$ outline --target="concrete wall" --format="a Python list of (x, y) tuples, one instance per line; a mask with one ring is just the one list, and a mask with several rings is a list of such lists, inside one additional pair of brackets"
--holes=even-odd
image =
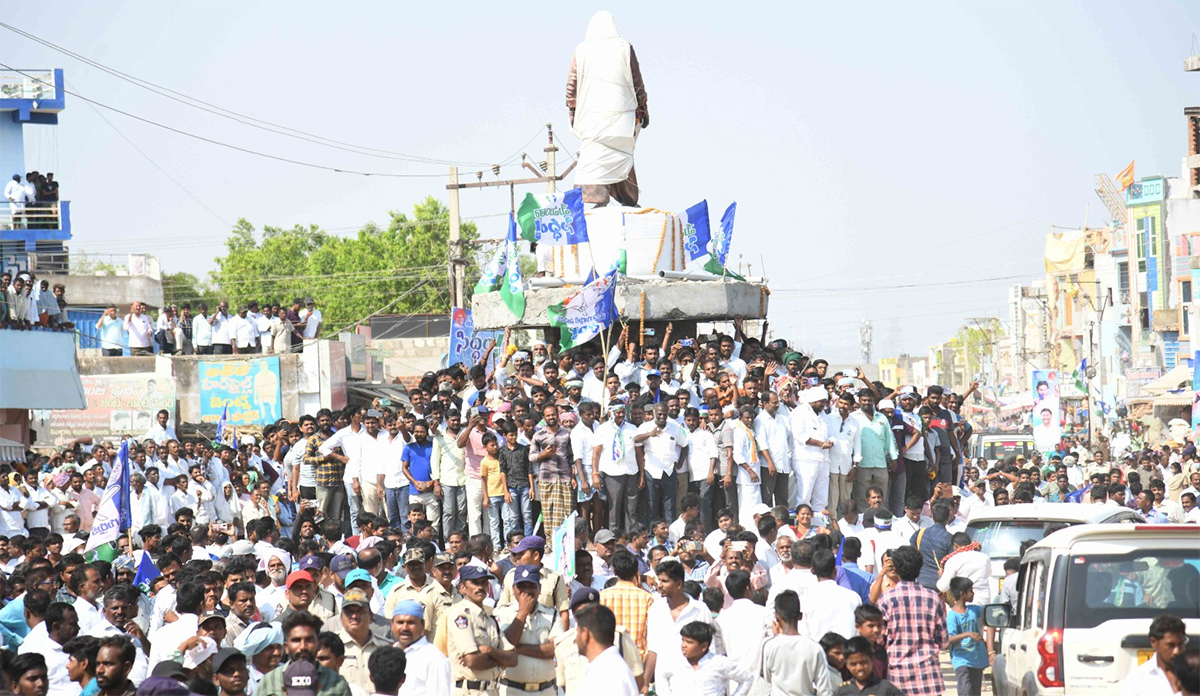
[[(645, 291), (645, 320), (650, 321), (692, 320), (697, 321), (735, 318), (754, 319), (764, 318), (769, 308), (769, 296), (764, 293), (765, 284), (744, 282), (660, 280), (646, 282), (622, 277), (617, 286), (615, 302), (620, 315), (630, 322), (642, 319), (641, 298)], [(523, 319), (518, 322), (503, 302), (500, 292), (477, 294), (472, 299), (473, 320), (477, 329), (500, 329), (510, 326), (549, 326), (547, 308), (562, 301), (580, 288), (576, 287), (527, 289), (525, 293), (526, 306)]]
[(116, 304), (122, 313), (128, 311), (130, 304), (135, 300), (144, 302), (153, 308), (161, 307), (164, 300), (161, 280), (143, 276), (101, 275), (79, 275), (57, 276), (48, 275), (44, 277), (52, 284), (61, 282), (66, 288), (66, 296), (70, 304), (76, 306), (105, 307), (109, 304)]
[(436, 338), (416, 338), (373, 340), (368, 350), (372, 379), (390, 383), (396, 378), (404, 378), (419, 377), (426, 372), (440, 369), (444, 357), (449, 351), (449, 336)]

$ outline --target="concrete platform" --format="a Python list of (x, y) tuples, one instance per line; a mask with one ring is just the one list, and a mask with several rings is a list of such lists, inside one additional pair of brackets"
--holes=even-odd
[[(645, 321), (650, 322), (675, 321), (710, 321), (734, 319), (761, 319), (766, 317), (769, 306), (769, 291), (765, 283), (735, 281), (716, 278), (709, 280), (646, 280), (622, 277), (616, 288), (616, 307), (621, 317), (630, 322), (642, 319), (641, 298), (645, 291)], [(491, 330), (512, 327), (549, 327), (547, 308), (562, 301), (578, 290), (579, 285), (557, 288), (532, 288), (525, 291), (526, 306), (523, 320), (517, 320), (503, 302), (500, 291), (478, 294), (472, 298), (473, 321), (477, 329)]]

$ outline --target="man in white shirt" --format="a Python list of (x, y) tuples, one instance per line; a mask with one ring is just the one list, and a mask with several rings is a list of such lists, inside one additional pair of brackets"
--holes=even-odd
[(303, 337), (307, 340), (315, 339), (319, 334), (320, 329), (323, 320), (323, 316), (320, 310), (316, 308), (314, 299), (310, 297), (305, 300), (306, 309), (301, 312), (300, 316), (303, 329)]
[(1152, 621), (1149, 630), (1150, 647), (1153, 652), (1153, 657), (1130, 671), (1122, 683), (1119, 692), (1126, 696), (1156, 696), (1175, 693), (1166, 674), (1171, 671), (1174, 658), (1182, 653), (1187, 643), (1186, 627), (1183, 620), (1168, 614), (1163, 614)]
[(761, 653), (762, 642), (771, 634), (771, 618), (767, 609), (747, 599), (750, 588), (750, 573), (744, 570), (729, 572), (725, 579), (726, 590), (733, 601), (730, 605), (719, 613), (715, 621), (719, 628), (726, 654), (742, 668), (752, 673), (757, 672), (757, 661)]
[(815, 512), (825, 511), (828, 494), (827, 485), (830, 461), (828, 451), (834, 444), (829, 435), (827, 422), (818, 415), (823, 413), (828, 399), (828, 392), (820, 385), (803, 390), (799, 396), (801, 402), (791, 413), (793, 440), (793, 471), (797, 478), (796, 483), (798, 504), (809, 504)]
[(258, 343), (259, 339), (259, 332), (255, 324), (248, 317), (248, 309), (244, 305), (238, 307), (236, 315), (229, 320), (229, 330), (232, 336), (235, 353), (259, 353)]
[(169, 423), (170, 415), (166, 409), (161, 409), (156, 414), (156, 418), (155, 422), (142, 437), (141, 440), (151, 439), (159, 446), (164, 446), (167, 440), (177, 440), (174, 427)]
[(217, 309), (208, 320), (212, 330), (211, 337), (212, 355), (225, 355), (233, 353), (232, 345), (234, 338), (230, 325), (232, 318), (228, 310), (228, 301), (222, 300), (219, 304)]
[(666, 696), (742, 696), (749, 693), (755, 681), (755, 672), (727, 656), (716, 652), (715, 643), (718, 638), (710, 625), (700, 622), (692, 622), (681, 628), (681, 647), (669, 655), (665, 655), (656, 670), (655, 686), (659, 695)]
[(81, 691), (79, 686), (70, 680), (67, 667), (68, 657), (62, 649), (63, 645), (79, 634), (79, 620), (76, 610), (70, 605), (63, 603), (52, 603), (46, 614), (44, 622), (38, 626), (45, 626), (44, 631), (32, 630), (18, 649), (19, 654), (38, 653), (45, 657), (49, 682), (48, 696), (78, 696)]
[(989, 556), (981, 551), (978, 543), (973, 543), (969, 535), (964, 532), (955, 532), (953, 536), (954, 551), (944, 559), (940, 576), (937, 581), (938, 591), (948, 592), (951, 580), (956, 577), (965, 577), (971, 580), (974, 586), (975, 600), (971, 603), (979, 605), (987, 604), (991, 600), (990, 583), (991, 560)]
[(213, 353), (213, 329), (210, 323), (209, 311), (206, 303), (199, 303), (198, 308), (198, 314), (193, 318), (192, 339), (193, 348), (196, 355), (209, 355)]
[(853, 481), (856, 467), (862, 456), (860, 437), (861, 425), (859, 420), (850, 416), (856, 407), (853, 392), (848, 390), (838, 398), (833, 412), (823, 415), (830, 438), (834, 444), (828, 451), (830, 461), (827, 498), (827, 509), (832, 513), (837, 513), (842, 502), (852, 498)]
[(696, 408), (688, 407), (684, 412), (684, 420), (688, 433), (687, 468), (690, 480), (689, 487), (699, 495), (700, 517), (704, 529), (714, 529), (713, 508), (713, 499), (717, 488), (718, 452), (713, 433), (704, 426), (704, 419)]
[(131, 307), (131, 312), (125, 317), (124, 326), (128, 336), (128, 341), (131, 355), (152, 355), (153, 325), (150, 319), (144, 312), (144, 304), (138, 301), (134, 301)]
[(640, 693), (632, 672), (613, 643), (616, 633), (616, 620), (612, 611), (600, 603), (582, 607), (575, 613), (576, 625), (576, 644), (579, 654), (587, 658), (589, 664), (577, 696), (636, 696)]
[(656, 662), (660, 656), (674, 655), (679, 649), (681, 628), (694, 621), (712, 623), (712, 617), (706, 605), (682, 592), (686, 573), (683, 564), (674, 559), (661, 562), (658, 569), (652, 569), (656, 574), (660, 596), (650, 605), (646, 619), (647, 652), (646, 673), (653, 676)]
[(592, 486), (593, 460), (592, 456), (594, 445), (593, 437), (596, 424), (596, 419), (599, 414), (599, 404), (589, 401), (584, 401), (579, 405), (578, 412), (579, 422), (572, 428), (570, 440), (572, 456), (574, 457), (575, 476), (578, 484), (577, 497), (582, 517), (586, 520), (600, 519), (605, 508), (605, 502), (601, 496), (601, 489)]
[(425, 609), (419, 602), (410, 599), (398, 602), (391, 618), (391, 632), (396, 641), (396, 647), (404, 650), (406, 660), (404, 684), (400, 688), (397, 696), (451, 696), (451, 676), (449, 659), (426, 639), (425, 620)]
[(812, 571), (818, 582), (808, 589), (803, 600), (804, 616), (802, 630), (811, 640), (818, 641), (827, 633), (832, 631), (844, 637), (855, 636), (854, 610), (862, 603), (862, 598), (855, 592), (837, 584), (835, 577), (837, 570), (835, 557), (832, 552), (823, 549), (813, 553)]
[(762, 408), (755, 419), (754, 430), (756, 437), (770, 454), (775, 473), (771, 473), (769, 468), (764, 468), (761, 495), (763, 503), (769, 506), (781, 505), (790, 506), (789, 495), (792, 441), (789, 420), (785, 409), (781, 411), (779, 398), (776, 392), (770, 390), (761, 401)]
[(931, 527), (933, 523), (931, 518), (927, 517), (922, 514), (924, 502), (915, 496), (911, 496), (905, 503), (904, 516), (895, 518), (892, 527), (893, 531), (907, 541), (920, 529)]
[(20, 229), (25, 227), (24, 216), (24, 188), (21, 182), (21, 176), (15, 173), (10, 181), (5, 185), (5, 198), (9, 203), (10, 213), (13, 229)]
[(0, 534), (9, 537), (16, 535), (24, 536), (26, 532), (24, 519), (21, 512), (25, 509), (25, 498), (18, 489), (11, 487), (9, 475), (2, 475), (0, 479)]
[(614, 402), (609, 407), (612, 419), (600, 425), (593, 435), (592, 472), (592, 486), (598, 488), (603, 481), (611, 509), (610, 516), (610, 526), (619, 529), (626, 529), (638, 519), (637, 510), (638, 496), (644, 473), (634, 438), (637, 433), (636, 427), (626, 421), (626, 405), (621, 402)]
[(641, 448), (651, 519), (674, 519), (678, 477), (675, 473), (686, 461), (688, 443), (686, 433), (682, 427), (668, 419), (667, 404), (660, 402), (653, 406), (653, 419), (638, 426), (634, 439), (635, 446)]

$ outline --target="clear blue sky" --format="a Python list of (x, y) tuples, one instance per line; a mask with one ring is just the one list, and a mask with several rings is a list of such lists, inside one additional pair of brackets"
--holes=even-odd
[[(733, 254), (772, 281), (771, 320), (776, 331), (838, 363), (858, 360), (858, 320), (875, 322), (875, 355), (920, 352), (951, 335), (966, 317), (1003, 313), (1006, 287), (1041, 273), (1042, 239), (1051, 226), (1103, 222), (1107, 217), (1091, 186), (1094, 172), (1115, 173), (1136, 157), (1138, 175), (1179, 175), (1186, 142), (1182, 109), (1200, 103), (1200, 76), (1181, 70), (1200, 25), (1200, 2), (794, 3), (538, 3), (34, 2), (0, 4), (0, 19), (109, 66), (241, 113), (341, 140), (431, 158), (492, 163), (516, 153), (548, 121), (573, 149), (563, 102), (566, 67), (593, 11), (608, 8), (638, 52), (649, 94), (652, 123), (639, 142), (637, 159), (643, 204), (678, 211), (705, 197), (715, 210), (739, 202)], [(259, 226), (315, 223), (345, 235), (431, 194), (444, 198), (444, 179), (365, 178), (306, 169), (217, 148), (108, 112), (105, 118), (178, 183), (157, 170), (88, 105), (70, 97), (59, 127), (27, 129), (29, 168), (55, 171), (73, 205), (75, 248), (97, 253), (149, 252), (160, 256), (166, 271), (208, 272), (230, 225), (241, 216)], [(171, 102), (5, 31), (0, 33), (0, 61), (26, 68), (65, 67), (69, 88), (107, 104), (211, 138), (288, 157), (345, 168), (442, 175), (445, 167), (360, 156), (271, 135)], [(505, 212), (508, 193), (471, 193), (463, 199), (464, 216)], [(502, 218), (480, 219), (484, 236), (501, 235)], [(526, 150), (541, 160), (541, 139)]]

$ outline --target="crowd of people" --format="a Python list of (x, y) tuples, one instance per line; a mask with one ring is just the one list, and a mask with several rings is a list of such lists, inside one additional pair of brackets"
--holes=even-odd
[(74, 329), (73, 324), (67, 320), (66, 286), (60, 283), (51, 284), (47, 279), (38, 280), (33, 273), (26, 271), (15, 274), (6, 271), (0, 274), (0, 329), (27, 330), (38, 328), (58, 331)]
[(121, 317), (117, 306), (110, 305), (95, 325), (103, 356), (121, 356), (127, 345), (131, 355), (147, 355), (157, 352), (170, 355), (280, 354), (297, 351), (305, 340), (314, 340), (319, 334), (324, 319), (312, 297), (306, 299), (296, 298), (290, 304), (250, 301), (231, 312), (227, 301), (221, 300), (211, 312), (206, 302), (198, 302), (194, 311), (191, 303), (164, 306), (156, 319), (149, 316), (145, 303), (134, 301), (128, 314)]
[[(547, 344), (489, 349), (478, 365), (457, 365), (426, 375), (404, 405), (385, 401), (283, 420), (231, 443), (178, 437), (166, 410), (144, 437), (128, 439), (130, 531), (92, 561), (83, 555), (106, 482), (123, 469), (120, 443), (84, 440), (0, 471), (1, 635), (6, 676), (20, 696), (196, 693), (214, 696), (471, 694), (663, 695), (944, 694), (942, 655), (947, 652), (961, 694), (979, 694), (995, 647), (982, 623), (982, 604), (1014, 601), (1016, 582), (990, 585), (991, 560), (965, 530), (976, 510), (1046, 501), (1136, 506), (1149, 519), (1193, 522), (1200, 468), (1195, 449), (1144, 451), (1117, 463), (1099, 446), (989, 463), (969, 456), (972, 427), (960, 412), (972, 389), (892, 387), (836, 371), (780, 342), (745, 336), (739, 324), (734, 334), (638, 344), (623, 330), (608, 355), (586, 347), (556, 356)], [(1183, 641), (1157, 641), (1163, 693), (1194, 690), (1199, 656)]]
[(59, 184), (52, 173), (40, 174), (37, 170), (26, 174), (23, 181), (21, 174), (14, 174), (5, 187), (4, 194), (9, 205), (11, 229), (58, 229), (59, 219), (57, 206), (59, 199)]

